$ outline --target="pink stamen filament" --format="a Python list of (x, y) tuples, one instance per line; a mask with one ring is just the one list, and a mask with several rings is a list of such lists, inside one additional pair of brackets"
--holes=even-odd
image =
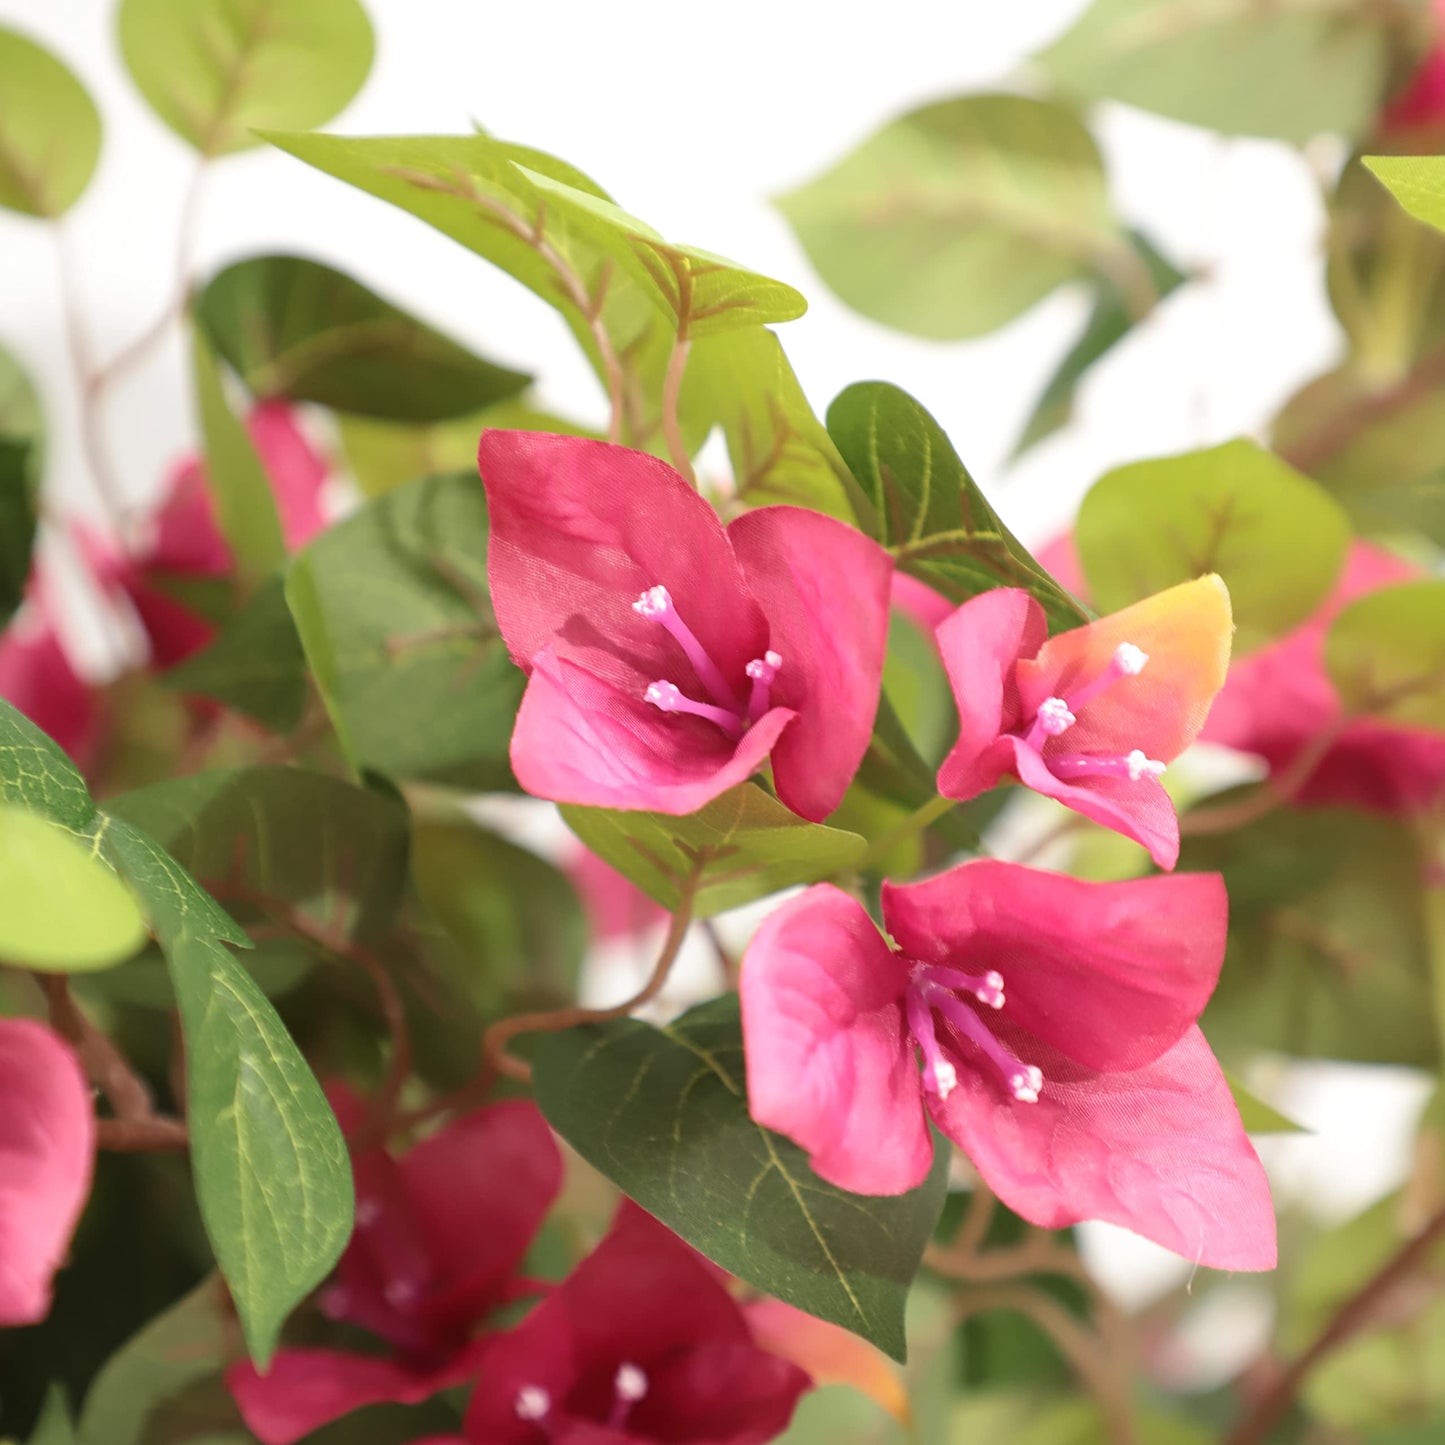
[(925, 984), (920, 990), (928, 1006), (935, 1008), (968, 1038), (996, 1067), (1013, 1097), (1020, 1102), (1037, 1102), (1044, 1081), (1042, 1073), (1036, 1066), (1023, 1064), (997, 1040), (977, 1013), (965, 1003), (947, 991)]
[(641, 616), (660, 623), (680, 645), (705, 689), (719, 706), (736, 715), (741, 713), (740, 704), (722, 672), (705, 648), (678, 614), (666, 586), (655, 585), (643, 592), (633, 607)]
[(1040, 749), (1046, 737), (1059, 736), (1077, 721), (1077, 717), (1064, 699), (1050, 696), (1041, 704), (1033, 723), (1025, 737), (1025, 743), (1036, 749)]
[(971, 992), (982, 1004), (995, 1009), (1001, 1009), (1005, 1001), (1003, 976), (992, 969), (980, 977), (946, 966), (920, 963), (913, 970), (912, 978), (915, 983), (931, 984), (946, 990)]
[(752, 660), (747, 664), (746, 672), (752, 683), (748, 712), (749, 722), (757, 722), (769, 709), (771, 685), (782, 665), (783, 659), (777, 652), (768, 649), (761, 658)]
[(946, 1058), (937, 1040), (928, 992), (925, 988), (913, 986), (908, 989), (905, 1005), (909, 1030), (924, 1056), (923, 1081), (925, 1091), (944, 1101), (956, 1085), (957, 1077), (955, 1066)]
[(649, 685), (644, 695), (646, 701), (665, 713), (685, 713), (703, 718), (715, 724), (730, 736), (740, 737), (745, 729), (741, 719), (733, 712), (688, 698), (672, 682), (660, 680)]
[(1047, 761), (1050, 770), (1056, 777), (1067, 780), (1096, 777), (1124, 777), (1136, 782), (1146, 776), (1157, 777), (1167, 769), (1163, 762), (1149, 758), (1137, 748), (1125, 756), (1066, 754), (1051, 756)]
[(648, 1379), (646, 1373), (635, 1364), (624, 1363), (619, 1366), (614, 1379), (614, 1400), (607, 1422), (609, 1429), (620, 1429), (625, 1425), (634, 1405), (644, 1398), (648, 1389)]
[(1135, 645), (1125, 642), (1117, 647), (1108, 666), (1096, 677), (1075, 691), (1068, 701), (1068, 705), (1075, 714), (1091, 701), (1123, 678), (1140, 675), (1148, 661), (1148, 655)]

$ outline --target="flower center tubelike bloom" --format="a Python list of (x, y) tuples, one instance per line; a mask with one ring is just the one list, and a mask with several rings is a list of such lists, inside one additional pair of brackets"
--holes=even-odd
[(1135, 645), (1125, 642), (1117, 647), (1109, 665), (1095, 678), (1074, 691), (1069, 698), (1050, 696), (1041, 703), (1031, 723), (1018, 734), (1025, 745), (1037, 753), (1054, 776), (1065, 781), (1095, 777), (1125, 777), (1136, 782), (1145, 776), (1156, 777), (1165, 772), (1165, 763), (1148, 757), (1140, 748), (1123, 755), (1054, 752), (1045, 756), (1044, 749), (1048, 739), (1063, 736), (1078, 720), (1077, 714), (1091, 701), (1121, 679), (1139, 675), (1148, 661), (1148, 655)]
[(644, 699), (665, 713), (687, 713), (711, 721), (730, 737), (738, 738), (769, 710), (772, 684), (784, 662), (780, 654), (770, 650), (747, 664), (746, 673), (751, 682), (750, 695), (745, 701), (733, 690), (720, 668), (678, 613), (666, 587), (656, 584), (643, 592), (632, 608), (642, 616), (663, 626), (682, 648), (712, 703), (687, 697), (672, 681), (661, 679), (647, 686)]
[[(608, 1429), (619, 1430), (625, 1427), (633, 1407), (647, 1395), (649, 1381), (645, 1371), (634, 1363), (625, 1362), (618, 1366), (614, 1376), (611, 1406), (604, 1423)], [(553, 1426), (553, 1399), (548, 1391), (536, 1385), (525, 1385), (517, 1393), (514, 1404), (515, 1415), (520, 1419), (535, 1425), (544, 1438), (551, 1439)]]
[(938, 1040), (934, 1018), (936, 1012), (975, 1045), (999, 1074), (1014, 1100), (1027, 1103), (1037, 1102), (1045, 1079), (1040, 1069), (1021, 1061), (999, 1042), (979, 1012), (959, 994), (968, 994), (979, 1003), (996, 1011), (1003, 1008), (1005, 1000), (1003, 975), (994, 970), (979, 976), (946, 966), (913, 961), (905, 1001), (907, 1025), (924, 1058), (923, 1079), (925, 1090), (943, 1103), (957, 1084), (957, 1071)]

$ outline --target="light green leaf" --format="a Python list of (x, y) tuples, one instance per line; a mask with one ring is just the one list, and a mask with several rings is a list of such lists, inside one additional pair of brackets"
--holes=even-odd
[(244, 426), (232, 412), (224, 394), (221, 376), (206, 336), (198, 327), (192, 332), (194, 380), (205, 453), (207, 476), (222, 530), (235, 555), (238, 572), (243, 581), (254, 587), (284, 560), (286, 552), (281, 523), (270, 481)]
[(109, 968), (136, 954), (147, 939), (145, 922), (135, 902), (114, 871), (64, 827), (41, 815), (12, 804), (0, 804), (0, 957), (9, 964), (42, 971), (85, 972)]
[(270, 1358), (286, 1314), (330, 1272), (351, 1232), (353, 1196), (347, 1149), (325, 1096), (268, 1000), (225, 945), (250, 946), (245, 933), (159, 844), (121, 818), (98, 812), (78, 772), (56, 745), (8, 704), (0, 703), (0, 800), (40, 812), (92, 846), (116, 870), (143, 910), (169, 965), (187, 1048), (187, 1109), (192, 1167), (201, 1214), (219, 1265), (230, 1287), (251, 1354), (262, 1366)]
[(507, 757), (512, 725), (526, 679), (510, 660), (491, 615), (486, 572), (487, 526), (485, 492), (475, 473), (432, 478), (397, 488), (315, 539), (291, 564), (286, 595), (317, 685), (352, 765), (402, 779), (425, 779), (481, 788), (505, 786), (510, 778)]
[(939, 1146), (929, 1180), (909, 1194), (889, 1197), (851, 1196), (818, 1178), (797, 1146), (755, 1124), (748, 1115), (737, 997), (731, 996), (700, 1006), (661, 1029), (630, 1019), (551, 1035), (538, 1048), (533, 1070), (537, 1100), (553, 1127), (593, 1165), (705, 1255), (749, 1284), (859, 1334), (900, 1361), (905, 1355), (904, 1310), (907, 1293), (942, 1205), (949, 1149)]
[(1445, 735), (1445, 580), (1427, 580), (1390, 586), (1355, 600), (1338, 613), (1325, 639), (1325, 665), (1347, 711), (1381, 720), (1439, 730)]
[(197, 1382), (220, 1372), (229, 1360), (231, 1327), (222, 1282), (213, 1274), (172, 1306), (147, 1324), (112, 1356), (88, 1388), (75, 1445), (147, 1445), (147, 1422), (159, 1406)]
[(1308, 1133), (1307, 1129), (1280, 1112), (1253, 1093), (1227, 1068), (1224, 1075), (1245, 1129), (1248, 1133)]
[(45, 420), (40, 397), (26, 369), (14, 355), (0, 345), (0, 439), (28, 444), (37, 464), (43, 451)]
[[(1092, 311), (1078, 340), (1047, 383), (1025, 425), (1014, 453), (1016, 457), (1071, 421), (1077, 386), (1092, 367), (1112, 350), (1156, 305), (1189, 279), (1141, 234), (1132, 233), (1129, 239), (1144, 269), (1135, 284), (1141, 291), (1133, 297), (1108, 277), (1099, 282)], [(1141, 290), (1146, 277), (1154, 297), (1145, 311), (1140, 309), (1148, 298)]]
[(86, 189), (100, 155), (101, 118), (88, 92), (72, 71), (49, 51), (12, 29), (0, 27), (0, 207), (36, 217), (55, 218), (67, 211)]
[(177, 692), (207, 697), (252, 718), (277, 733), (288, 734), (299, 725), (311, 692), (302, 645), (286, 602), (283, 576), (274, 574), (266, 579), (205, 648), (160, 675), (159, 682)]
[(1056, 104), (1012, 95), (973, 95), (929, 105), (892, 121), (829, 171), (777, 201), (823, 280), (850, 306), (876, 320), (926, 338), (951, 339), (982, 335), (1012, 320), (1066, 281), (1109, 275), (1130, 291), (1149, 278), (1111, 216), (1100, 153), (1076, 114)]
[(1439, 231), (1445, 231), (1445, 156), (1365, 156), (1362, 162), (1392, 194), (1408, 214)]
[(900, 567), (958, 603), (997, 586), (1027, 587), (1044, 608), (1055, 632), (1087, 620), (1077, 603), (1060, 588), (1004, 526), (963, 465), (942, 429), (921, 405), (901, 389), (883, 382), (864, 382), (846, 388), (828, 409), (828, 431), (869, 499), (872, 535), (892, 551)]
[(350, 102), (369, 73), (374, 53), (374, 35), (365, 11), (356, 0), (305, 0), (304, 5), (273, 0), (123, 0), (118, 17), (120, 46), (126, 66), (145, 99), (168, 126), (205, 156), (221, 155), (259, 144), (252, 130), (269, 127), (307, 129), (331, 120)]
[(28, 1441), (28, 1445), (84, 1445), (79, 1440), (71, 1417), (63, 1387), (54, 1383), (47, 1393), (40, 1416)]
[(733, 788), (694, 814), (679, 817), (649, 812), (563, 806), (560, 811), (567, 824), (587, 846), (663, 906), (675, 910), (686, 886), (694, 886), (693, 914), (704, 918), (798, 884), (814, 882), (858, 865), (867, 847), (858, 834), (803, 821), (752, 782)]
[(1324, 131), (1354, 136), (1368, 129), (1383, 98), (1389, 43), (1385, 28), (1366, 7), (1321, 6), (1316, 0), (1280, 0), (1264, 6), (1256, 0), (1093, 0), (1072, 29), (1036, 59), (1048, 78), (1065, 93), (1088, 101), (1115, 100), (1228, 134), (1253, 135), (1302, 142)]
[(1237, 631), (1234, 651), (1242, 654), (1304, 622), (1329, 592), (1340, 569), (1350, 537), (1349, 521), (1338, 503), (1314, 483), (1251, 442), (1240, 440), (1205, 450), (1123, 466), (1103, 476), (1084, 497), (1074, 534), (1094, 600), (1102, 612), (1112, 612), (1173, 586), (1213, 571), (1228, 585)]
[(297, 256), (273, 255), (250, 258), (225, 268), (208, 283), (197, 302), (197, 316), (219, 354), (234, 368), (254, 396), (315, 402), (340, 411), (391, 420), (433, 421), (465, 415), (522, 391), (531, 378), (483, 360), (331, 266)]

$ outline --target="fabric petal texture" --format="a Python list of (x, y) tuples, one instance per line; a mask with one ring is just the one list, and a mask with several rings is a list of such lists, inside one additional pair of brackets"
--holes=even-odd
[(741, 975), (740, 992), (750, 1112), (758, 1123), (782, 1133), (809, 1152), (814, 1172), (841, 1188), (876, 1194), (902, 1193), (924, 1181), (934, 1149), (922, 1110), (922, 1087), (904, 1021), (903, 1001), (908, 981), (906, 965), (891, 951), (860, 904), (831, 885), (818, 885), (769, 915), (749, 946)]
[(0, 1019), (0, 1326), (33, 1324), (46, 1316), (50, 1307), (53, 1277), (63, 1263), (73, 1233), (89, 1193), (95, 1152), (95, 1123), (90, 1087), (71, 1048), (48, 1027), (26, 1018)]

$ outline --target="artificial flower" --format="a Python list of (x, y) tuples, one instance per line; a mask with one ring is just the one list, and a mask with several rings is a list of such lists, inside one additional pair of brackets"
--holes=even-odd
[(1225, 949), (1227, 902), (1220, 877), (1200, 874), (1093, 883), (991, 860), (975, 860), (919, 884), (883, 886), (882, 908), (892, 947), (856, 900), (830, 885), (815, 886), (768, 917), (746, 952), (740, 981), (750, 1113), (806, 1150), (815, 1173), (839, 1187), (863, 1194), (895, 1194), (921, 1184), (933, 1160), (929, 1120), (961, 1149), (1005, 1205), (1048, 1229), (1094, 1219), (1122, 1225), (1202, 1264), (1227, 1269), (1267, 1269), (1275, 1263), (1275, 1231), (1268, 1186), (1221, 1070), (1195, 1022), (1215, 984)]
[(648, 454), (587, 439), (489, 429), (480, 438), (479, 465), (490, 513), (489, 571), (493, 608), (512, 657), (530, 675), (510, 745), (513, 770), (525, 790), (554, 801), (679, 814), (693, 812), (770, 761), (778, 795), (796, 814), (818, 821), (837, 808), (866, 750), (878, 701), (886, 640), (891, 559), (879, 545), (838, 521), (804, 509), (779, 505), (747, 512), (724, 528), (715, 512), (675, 470)]
[(1009, 776), (1145, 846), (1160, 868), (1174, 867), (1180, 837), (1173, 803), (1158, 780), (1165, 767), (1197, 737), (1228, 667), (1232, 626), (1228, 594), (1218, 576), (1208, 575), (1165, 591), (1088, 625), (1048, 638), (1043, 609), (1022, 589), (994, 589), (968, 601), (940, 623), (935, 634), (960, 715), (960, 735), (937, 774), (940, 794), (965, 801)]

